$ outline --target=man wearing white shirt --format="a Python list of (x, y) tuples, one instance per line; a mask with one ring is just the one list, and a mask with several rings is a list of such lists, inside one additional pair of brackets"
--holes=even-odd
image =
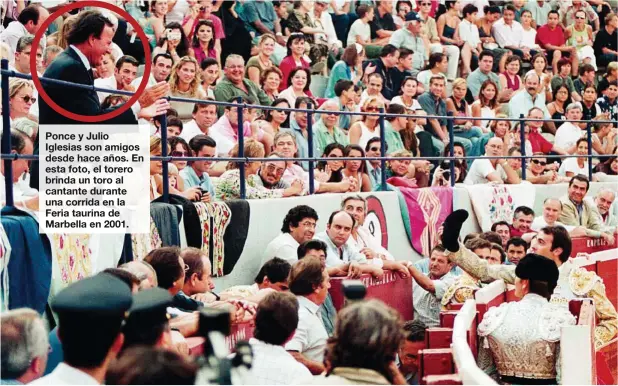
[[(132, 82), (137, 78), (137, 70), (139, 63), (136, 59), (128, 55), (126, 55), (119, 58), (116, 62), (114, 71), (114, 75), (107, 78), (103, 78), (95, 79), (94, 82), (95, 87), (109, 89), (125, 91), (135, 91), (135, 89), (132, 85)], [(111, 95), (110, 93), (97, 91), (100, 102), (103, 102), (107, 96)]]
[[(173, 61), (171, 56), (167, 53), (158, 53), (153, 59), (150, 76), (146, 87), (150, 87), (155, 85), (160, 82), (167, 82), (169, 76), (173, 65)], [(131, 85), (137, 90), (144, 76), (134, 79)]]
[(326, 0), (319, 0), (314, 3), (314, 7), (313, 12), (309, 14), (316, 25), (324, 30), (324, 34), (318, 34), (314, 37), (328, 45), (331, 50), (336, 53), (342, 48), (342, 42), (338, 40), (331, 15), (326, 10), (328, 7), (330, 2)]
[(342, 263), (355, 263), (360, 264), (362, 273), (369, 273), (376, 277), (381, 277), (383, 273), (384, 260), (377, 258), (368, 260), (365, 255), (358, 250), (355, 246), (348, 242), (352, 231), (355, 225), (355, 219), (348, 213), (344, 211), (336, 211), (331, 214), (328, 222), (326, 231), (316, 235), (315, 238), (324, 241), (327, 246), (326, 267), (340, 266)]
[[(493, 158), (491, 159), (478, 159), (474, 161), (464, 181), (464, 184), (483, 184), (491, 182), (502, 184), (516, 184), (520, 183), (520, 179), (516, 172), (512, 169), (504, 159)], [(485, 147), (485, 153), (487, 156), (496, 157), (503, 155), (503, 141), (496, 137), (489, 139)]]
[[(571, 226), (567, 226), (562, 223), (558, 221), (562, 211), (562, 203), (558, 198), (546, 198), (543, 204), (543, 210), (542, 215), (535, 218), (532, 223), (530, 229), (536, 232), (547, 226), (560, 226), (564, 227), (568, 232), (572, 231), (575, 227)], [(528, 238), (526, 241), (530, 241)]]
[(478, 8), (472, 4), (468, 4), (462, 9), (463, 19), (459, 26), (459, 33), (460, 39), (467, 43), (472, 50), (472, 54), (478, 56), (482, 50), (482, 43), (480, 39), (478, 28), (475, 23), (478, 13)]
[(202, 134), (209, 136), (214, 139), (219, 146), (219, 140), (213, 136), (209, 129), (217, 120), (216, 107), (215, 105), (199, 104), (195, 103), (192, 115), (193, 119), (184, 125), (181, 134), (178, 136), (182, 138), (188, 143), (194, 136)]
[(568, 105), (565, 110), (567, 121), (560, 126), (556, 132), (554, 145), (564, 150), (569, 154), (574, 154), (576, 150), (576, 143), (586, 132), (581, 129), (578, 125), (572, 123), (573, 120), (582, 120), (582, 105), (578, 102), (573, 102)]
[(264, 297), (258, 304), (255, 321), (254, 337), (249, 340), (253, 353), (253, 359), (249, 377), (251, 384), (260, 385), (286, 385), (295, 383), (302, 379), (308, 379), (312, 376), (310, 371), (302, 364), (297, 361), (283, 346), (293, 338), (299, 322), (299, 302), (294, 295), (288, 292), (273, 292)]
[[(9, 56), (9, 60), (10, 64), (14, 64), (14, 58), (16, 51), (18, 40), (22, 37), (28, 35), (35, 35), (36, 33), (49, 16), (49, 11), (39, 4), (34, 5), (30, 5), (22, 10), (16, 21), (11, 22), (4, 31), (0, 35), (0, 41), (7, 43), (10, 49)], [(44, 49), (46, 40), (44, 37), (39, 44), (40, 49)]]
[(522, 45), (524, 31), (522, 26), (519, 22), (515, 21), (515, 7), (511, 4), (504, 6), (503, 17), (494, 24), (492, 28), (492, 32), (495, 37), (496, 41), (500, 46), (502, 48), (511, 50), (516, 55), (520, 57), (525, 61), (529, 61), (536, 52)]
[(312, 208), (306, 205), (298, 205), (289, 210), (284, 219), (281, 230), (282, 233), (270, 242), (267, 246), (261, 261), (262, 265), (273, 258), (278, 257), (292, 264), (298, 261), (297, 252), (298, 247), (303, 243), (312, 239), (314, 235), (318, 218), (317, 212)]
[(319, 309), (326, 299), (330, 285), (330, 279), (326, 269), (318, 257), (305, 257), (294, 264), (289, 277), (289, 289), (297, 297), (299, 305), (298, 316), (298, 326), (291, 340), (285, 344), (285, 348), (297, 361), (305, 366), (312, 374), (317, 375), (323, 373), (325, 369), (323, 364), (328, 335), (321, 319)]

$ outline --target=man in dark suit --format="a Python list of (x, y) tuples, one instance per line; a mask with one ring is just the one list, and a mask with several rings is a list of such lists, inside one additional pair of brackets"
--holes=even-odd
[[(98, 11), (85, 11), (80, 13), (74, 27), (66, 38), (70, 46), (55, 58), (45, 71), (44, 77), (89, 85), (94, 85), (92, 67), (98, 65), (104, 54), (111, 52), (111, 44), (115, 33), (111, 22)], [(43, 88), (49, 97), (61, 107), (71, 112), (82, 115), (95, 116), (109, 112), (114, 109), (102, 109), (98, 96), (96, 91), (70, 87), (42, 82)], [(144, 118), (148, 120), (155, 116), (165, 114), (170, 104), (161, 98), (168, 92), (169, 86), (162, 81), (146, 90), (137, 103), (117, 117), (102, 122), (98, 124), (137, 124), (137, 118)], [(39, 121), (40, 125), (49, 124), (82, 124), (55, 111), (44, 99), (40, 97), (39, 104)], [(30, 186), (38, 190), (39, 169), (37, 161), (32, 161)], [(38, 135), (35, 142), (34, 154), (39, 154), (39, 140)]]
[[(92, 67), (98, 65), (103, 55), (111, 51), (111, 46), (114, 35), (113, 24), (98, 11), (87, 11), (80, 13), (74, 27), (68, 35), (67, 40), (70, 45), (66, 50), (57, 56), (44, 73), (44, 77), (89, 85), (93, 85), (94, 81)], [(43, 82), (42, 86), (51, 99), (61, 107), (76, 114), (92, 116), (98, 115), (112, 111), (102, 109), (96, 92), (94, 91), (52, 84)], [(39, 105), (40, 112), (39, 116), (40, 124), (76, 124), (77, 122), (55, 111), (41, 98)], [(135, 113), (130, 109), (115, 118), (108, 120), (105, 124), (137, 124)]]

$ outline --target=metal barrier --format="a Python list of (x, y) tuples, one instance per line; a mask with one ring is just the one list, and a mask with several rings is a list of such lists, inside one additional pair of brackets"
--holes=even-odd
[[(444, 160), (454, 161), (459, 158), (453, 156), (455, 143), (454, 122), (455, 117), (449, 112), (447, 116), (402, 114), (385, 113), (384, 108), (380, 108), (378, 113), (339, 111), (331, 112), (337, 115), (370, 116), (379, 116), (379, 124), (381, 157), (339, 157), (338, 160), (380, 161), (381, 169), (380, 190), (387, 191), (386, 172), (386, 162), (390, 160), (427, 160), (431, 161)], [(385, 122), (386, 117), (397, 117), (435, 119), (446, 119), (449, 138), (449, 146), (450, 156), (424, 157), (386, 157)], [(270, 158), (249, 158), (244, 156), (244, 137), (243, 110), (249, 108), (290, 112), (306, 112), (308, 121), (307, 133), (308, 149), (308, 158), (277, 158), (281, 161), (304, 161), (309, 163), (309, 194), (315, 193), (314, 178), (314, 162), (333, 159), (313, 155), (313, 114), (320, 114), (320, 110), (314, 109), (311, 103), (304, 109), (299, 109), (246, 104), (239, 97), (236, 103), (168, 96), (164, 99), (171, 101), (237, 108), (238, 122), (238, 157), (216, 157), (217, 161), (238, 162), (240, 179), (240, 198), (246, 198), (245, 163), (252, 161), (264, 161)], [(1, 157), (4, 163), (6, 198), (6, 206), (14, 206), (12, 172), (12, 161), (19, 159), (38, 160), (38, 155), (11, 154), (11, 145), (10, 130), (2, 130)], [(465, 160), (486, 159), (522, 159), (522, 180), (526, 180), (526, 159), (536, 156), (525, 156), (525, 123), (533, 121), (548, 122), (564, 122), (560, 120), (526, 118), (522, 113), (519, 117), (521, 145), (521, 156), (466, 156)], [(1, 74), (3, 121), (3, 127), (10, 127), (8, 86), (10, 77), (14, 77), (31, 80), (32, 76), (8, 70), (8, 60), (2, 59), (1, 64)], [(169, 201), (169, 186), (168, 163), (175, 160), (197, 161), (214, 159), (207, 157), (172, 157), (168, 155), (167, 146), (162, 146), (162, 156), (150, 156), (151, 160), (162, 160), (163, 196), (164, 203)], [(40, 77), (41, 84), (55, 84), (113, 94), (132, 96), (133, 92), (113, 90), (87, 85)], [(595, 121), (574, 120), (569, 122), (587, 124), (588, 160), (588, 177), (592, 179), (592, 157), (591, 126), (593, 122), (615, 124), (614, 121), (595, 120)], [(161, 142), (167, 144), (167, 118), (163, 115), (156, 118), (160, 121)], [(582, 155), (543, 155), (547, 159), (578, 158)], [(506, 121), (511, 122), (515, 120), (511, 118), (482, 118), (488, 121)], [(450, 174), (455, 177), (455, 163), (450, 161)], [(450, 178), (451, 187), (455, 185), (455, 178)], [(464, 117), (472, 120), (477, 117)]]

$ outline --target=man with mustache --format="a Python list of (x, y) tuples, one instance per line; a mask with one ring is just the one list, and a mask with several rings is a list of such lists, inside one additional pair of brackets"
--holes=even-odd
[[(547, 111), (545, 96), (538, 93), (539, 81), (540, 83), (539, 76), (534, 71), (530, 71), (525, 75), (524, 80), (525, 91), (518, 92), (510, 99), (509, 106), (510, 118), (519, 119), (522, 113), (525, 117), (534, 106), (540, 108), (543, 113), (545, 119), (551, 119), (548, 109)], [(547, 132), (555, 134), (556, 130), (555, 124), (552, 122), (545, 122), (544, 125)]]

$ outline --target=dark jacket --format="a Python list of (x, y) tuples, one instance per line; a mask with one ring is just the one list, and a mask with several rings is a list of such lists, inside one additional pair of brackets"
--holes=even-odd
[[(82, 115), (94, 116), (109, 112), (114, 109), (102, 109), (98, 96), (96, 91), (77, 88), (72, 88), (62, 85), (53, 85), (42, 81), (42, 87), (50, 98), (61, 107), (71, 112)], [(68, 48), (57, 56), (44, 73), (43, 77), (88, 85), (94, 85), (92, 72), (88, 71), (75, 50)], [(44, 99), (39, 98), (39, 124), (83, 124), (83, 122), (73, 120), (55, 111)], [(133, 110), (129, 109), (117, 117), (96, 124), (137, 124)], [(39, 169), (38, 161), (32, 161), (30, 187), (38, 189)], [(37, 134), (34, 145), (34, 155), (39, 154), (39, 139)]]

